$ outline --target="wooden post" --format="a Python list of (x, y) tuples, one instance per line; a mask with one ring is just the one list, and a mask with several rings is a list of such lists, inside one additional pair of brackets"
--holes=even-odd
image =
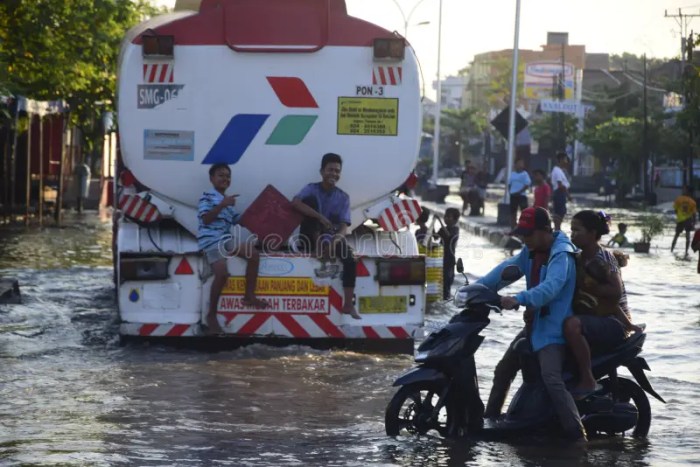
[(43, 188), (44, 166), (44, 131), (43, 131), (45, 120), (40, 112), (39, 117), (40, 130), (39, 153), (39, 183), (38, 206), (39, 226), (43, 228), (43, 203), (44, 199)]
[(31, 113), (28, 113), (28, 119), (27, 144), (27, 149), (26, 178), (25, 219), (25, 226), (29, 226), (29, 215), (31, 195), (31, 149), (32, 123), (33, 117)]
[(61, 220), (64, 185), (64, 171), (66, 148), (66, 132), (68, 128), (68, 121), (66, 113), (61, 115), (62, 127), (61, 147), (59, 165), (58, 184), (58, 188), (56, 204), (56, 208), (54, 213), (56, 225), (60, 224)]
[(14, 218), (16, 207), (16, 159), (17, 143), (19, 127), (19, 101), (15, 99), (14, 107), (15, 111), (15, 115), (13, 133), (13, 139), (10, 160), (10, 169), (9, 173), (10, 177), (10, 217), (12, 221)]
[(9, 165), (10, 159), (9, 155), (10, 151), (10, 139), (11, 125), (8, 124), (5, 134), (3, 153), (3, 220), (7, 221), (10, 197), (9, 196), (9, 178), (10, 180), (9, 171)]
[(49, 166), (49, 171), (51, 171), (50, 167), (51, 167), (53, 152), (52, 147), (53, 149), (53, 136), (54, 116), (52, 113), (49, 118), (49, 146), (48, 150), (49, 150), (48, 156)]

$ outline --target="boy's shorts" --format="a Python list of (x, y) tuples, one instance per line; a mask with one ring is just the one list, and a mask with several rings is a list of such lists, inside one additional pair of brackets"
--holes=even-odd
[(591, 347), (596, 347), (596, 350), (600, 352), (611, 349), (620, 344), (625, 340), (625, 332), (623, 324), (612, 316), (603, 317), (590, 315), (574, 315), (580, 320), (582, 328), (582, 333)]
[(216, 243), (205, 249), (204, 251), (208, 264), (213, 264), (220, 260), (229, 258), (234, 256), (232, 252), (242, 248), (254, 248), (258, 238), (248, 230), (238, 225), (234, 225), (229, 235), (225, 235)]

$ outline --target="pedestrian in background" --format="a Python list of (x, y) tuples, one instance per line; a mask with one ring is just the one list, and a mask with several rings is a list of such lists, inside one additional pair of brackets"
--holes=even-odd
[(443, 299), (448, 300), (451, 296), (451, 287), (454, 280), (454, 274), (456, 262), (456, 248), (459, 237), (459, 228), (458, 223), (460, 216), (459, 210), (455, 208), (448, 208), (445, 213), (444, 218), (444, 223), (439, 231), (437, 232), (442, 241), (444, 247), (443, 266)]
[(671, 247), (671, 253), (674, 249), (678, 238), (681, 232), (685, 231), (686, 240), (685, 249), (685, 255), (687, 258), (690, 241), (690, 233), (694, 230), (697, 207), (696, 203), (693, 197), (692, 188), (684, 185), (682, 194), (676, 198), (672, 206), (676, 212), (676, 227), (674, 236)]
[(560, 231), (562, 223), (567, 212), (567, 201), (571, 201), (570, 191), (570, 184), (565, 171), (569, 163), (569, 159), (566, 153), (561, 152), (557, 154), (557, 164), (552, 170), (550, 177), (551, 183), (553, 190), (553, 213), (554, 231)]
[[(691, 247), (694, 252), (696, 252), (700, 253), (700, 229), (699, 229), (695, 231), (692, 242), (691, 243)], [(697, 269), (697, 273), (700, 274), (700, 255), (699, 253)]]
[(552, 189), (545, 179), (546, 177), (544, 171), (537, 169), (533, 171), (534, 193), (534, 207), (540, 207), (549, 210), (549, 205)]
[[(459, 194), (463, 202), (461, 212), (463, 216), (467, 208), (470, 204), (471, 197), (474, 196), (474, 191), (476, 188), (476, 169), (468, 159), (465, 164), (464, 170), (461, 174), (461, 181)], [(472, 215), (471, 211), (469, 215)]]
[(528, 207), (527, 197), (526, 193), (532, 182), (529, 175), (525, 169), (524, 159), (517, 158), (514, 165), (514, 169), (510, 176), (508, 183), (510, 198), (511, 228), (513, 229), (516, 227), (518, 216), (518, 209), (521, 212)]

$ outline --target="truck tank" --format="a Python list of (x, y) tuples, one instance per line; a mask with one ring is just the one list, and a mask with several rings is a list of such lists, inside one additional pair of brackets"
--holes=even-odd
[[(180, 208), (180, 216), (192, 216), (202, 192), (210, 187), (208, 171), (212, 163), (224, 162), (233, 170), (230, 194), (240, 194), (236, 208), (242, 212), (269, 183), (291, 199), (306, 183), (318, 181), (322, 154), (335, 151), (345, 160), (339, 185), (351, 198), (353, 227), (366, 220), (362, 210), (388, 195), (404, 181), (414, 165), (419, 150), (421, 117), (418, 68), (413, 50), (406, 45), (403, 59), (378, 59), (373, 47), (375, 39), (399, 37), (386, 30), (348, 15), (344, 0), (203, 0), (198, 12), (180, 12), (156, 18), (132, 29), (123, 44), (119, 63), (118, 110), (122, 162), (143, 185)], [(193, 223), (182, 224), (192, 232)]]

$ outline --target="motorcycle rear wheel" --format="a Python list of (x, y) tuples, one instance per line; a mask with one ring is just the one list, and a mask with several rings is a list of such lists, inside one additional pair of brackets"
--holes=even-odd
[(418, 382), (401, 387), (388, 404), (385, 413), (385, 429), (388, 436), (397, 436), (401, 434), (423, 435), (433, 430), (443, 437), (447, 434), (447, 411), (444, 406), (439, 410), (437, 418), (433, 420), (431, 415), (437, 403), (443, 387), (438, 384), (429, 382)]
[[(633, 381), (626, 378), (617, 377), (618, 387), (617, 400), (620, 402), (631, 403), (636, 407), (638, 414), (638, 419), (632, 434), (635, 438), (642, 438), (646, 437), (650, 429), (651, 417), (651, 410), (649, 400), (644, 390)], [(606, 390), (611, 390), (612, 382), (609, 378), (605, 378), (600, 382)]]

